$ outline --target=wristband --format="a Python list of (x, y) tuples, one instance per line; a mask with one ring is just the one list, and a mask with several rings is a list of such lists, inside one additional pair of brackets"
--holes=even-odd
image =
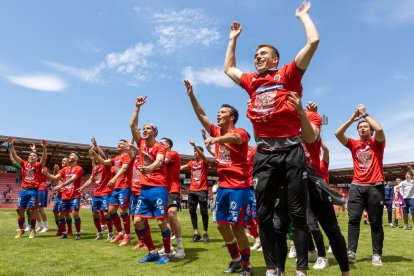
[(367, 113), (366, 113), (360, 117), (365, 118), (370, 115)]

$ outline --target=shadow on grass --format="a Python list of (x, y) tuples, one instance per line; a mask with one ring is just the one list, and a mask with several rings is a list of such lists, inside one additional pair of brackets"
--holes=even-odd
[[(413, 260), (414, 259), (404, 257), (404, 256), (386, 255), (381, 257), (383, 258), (382, 259), (383, 263), (390, 263), (407, 262), (412, 262)], [(372, 258), (370, 257), (366, 257), (359, 260), (357, 261), (367, 261), (371, 262), (372, 260)]]

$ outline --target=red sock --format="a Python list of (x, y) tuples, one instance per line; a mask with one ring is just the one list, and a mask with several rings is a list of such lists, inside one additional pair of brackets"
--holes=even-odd
[(142, 228), (144, 229), (138, 230), (140, 237), (140, 238), (147, 247), (150, 252), (154, 250), (155, 250), (155, 248), (151, 235), (150, 230), (146, 227)]
[(36, 219), (30, 219), (30, 224), (31, 230), (35, 230), (36, 224)]
[(248, 230), (249, 234), (252, 236), (254, 237), (252, 238), (257, 238), (259, 236), (258, 233), (257, 228), (257, 224), (255, 220), (251, 217), (250, 217), (247, 222)]
[(248, 267), (250, 264), (250, 249), (249, 247), (245, 249), (241, 251), (240, 251), (242, 262), (242, 266), (244, 267)]
[(76, 232), (79, 233), (80, 233), (81, 225), (81, 221), (80, 217), (76, 217), (78, 218), (75, 218), (75, 224)]
[(171, 232), (169, 228), (166, 228), (168, 229), (164, 232), (161, 231), (163, 246), (164, 246), (164, 250), (165, 254), (170, 254), (171, 252)]
[(112, 221), (118, 233), (122, 232), (122, 228), (120, 219), (117, 213), (113, 214), (115, 215), (111, 215), (112, 219)]
[(66, 220), (67, 227), (68, 229), (68, 233), (72, 233), (73, 232), (72, 229), (72, 219), (68, 219), (70, 220)]
[(121, 215), (123, 222), (125, 233), (127, 235), (131, 234), (130, 233), (130, 223), (131, 223), (129, 214), (121, 214)]
[(24, 224), (24, 220), (26, 219), (19, 217), (18, 218), (18, 223), (19, 229), (23, 229)]
[(94, 218), (94, 222), (95, 226), (99, 233), (103, 232), (102, 231), (101, 223), (99, 218)]
[(113, 222), (111, 218), (107, 218), (109, 219), (106, 219), (106, 223), (108, 227), (108, 232), (111, 233), (113, 232)]
[(59, 219), (58, 228), (60, 233), (62, 233), (66, 232), (66, 226), (65, 219)]
[(100, 221), (101, 226), (102, 225), (106, 225), (106, 221), (104, 216), (101, 212), (99, 217)]
[(237, 243), (236, 240), (235, 240), (230, 243), (226, 243), (227, 248), (230, 255), (233, 260), (240, 258), (240, 251)]

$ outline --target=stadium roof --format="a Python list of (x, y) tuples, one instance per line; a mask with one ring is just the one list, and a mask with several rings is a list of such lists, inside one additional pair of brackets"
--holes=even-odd
[[(47, 140), (48, 146), (48, 155), (47, 166), (50, 166), (54, 164), (60, 164), (62, 158), (69, 155), (70, 151), (75, 151), (79, 153), (80, 157), (78, 164), (82, 166), (87, 174), (91, 172), (91, 163), (88, 152), (91, 145), (75, 143)], [(15, 148), (18, 154), (25, 160), (30, 152), (30, 145), (36, 143), (39, 154), (41, 149), (40, 144), (41, 139), (16, 137), (12, 137), (14, 140)], [(398, 177), (403, 178), (407, 170), (407, 166), (414, 163), (414, 162), (407, 162), (403, 163), (384, 164), (384, 174), (387, 181), (392, 181)], [(351, 183), (353, 174), (353, 168), (343, 168), (339, 169), (333, 169), (329, 170), (329, 179), (331, 184)], [(0, 150), (0, 165), (9, 165), (10, 161), (9, 157), (4, 150)], [(209, 170), (209, 175), (217, 176), (216, 165), (213, 158), (209, 158), (210, 163)], [(118, 153), (115, 147), (101, 146), (101, 148), (111, 156), (117, 155)], [(181, 155), (181, 164), (185, 164), (194, 157), (191, 155)], [(0, 139), (1, 143), (7, 140), (8, 136), (0, 135)]]

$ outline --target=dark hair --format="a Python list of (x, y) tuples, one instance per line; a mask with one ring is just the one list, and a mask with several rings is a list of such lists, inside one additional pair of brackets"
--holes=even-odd
[(165, 138), (161, 138), (161, 140), (166, 140), (168, 144), (169, 144), (172, 149), (173, 145), (173, 141), (171, 139), (167, 138), (163, 137)]
[(358, 129), (360, 124), (365, 122), (368, 123), (369, 126), (372, 133), (371, 132), (371, 137), (374, 133), (374, 130), (370, 124), (365, 120), (359, 120), (357, 126), (357, 131)]
[(128, 141), (124, 139), (120, 139), (119, 142), (129, 143), (128, 142)]
[(220, 107), (223, 108), (223, 107), (225, 108), (229, 108), (230, 110), (230, 115), (233, 115), (234, 117), (234, 124), (235, 126), (238, 120), (239, 114), (237, 110), (237, 109), (232, 106), (228, 104), (224, 104)]
[(249, 142), (251, 138), (251, 134), (250, 136), (249, 132), (246, 131), (248, 138)]
[(80, 158), (80, 156), (78, 152), (73, 151), (69, 153), (71, 154), (75, 154), (78, 158), (79, 160)]
[(200, 151), (204, 152), (204, 148), (200, 146), (196, 146), (196, 149), (197, 147)]
[(277, 49), (277, 48), (272, 45), (268, 44), (261, 44), (256, 47), (256, 51), (261, 48), (266, 47), (270, 48), (271, 50), (272, 48), (273, 54), (273, 55), (278, 57), (280, 60), (280, 55), (278, 50)]

